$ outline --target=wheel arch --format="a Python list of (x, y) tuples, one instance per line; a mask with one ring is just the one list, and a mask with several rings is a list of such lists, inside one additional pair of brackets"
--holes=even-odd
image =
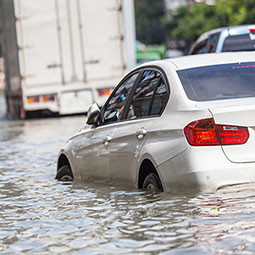
[(62, 153), (62, 155), (61, 153), (58, 159), (57, 166), (57, 170), (61, 168), (62, 166), (67, 165), (69, 166), (72, 171), (71, 165), (66, 155)]
[(155, 173), (159, 178), (161, 182), (162, 183), (161, 179), (156, 169), (156, 168), (150, 159), (144, 159), (141, 164), (139, 169), (138, 180), (138, 188), (141, 189), (142, 189), (143, 183), (148, 174), (153, 173)]

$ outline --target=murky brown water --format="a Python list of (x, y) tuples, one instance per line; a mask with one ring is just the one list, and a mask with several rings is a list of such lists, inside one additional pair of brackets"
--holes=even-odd
[[(255, 190), (249, 189), (241, 191), (232, 190), (210, 194), (171, 193), (153, 194), (121, 187), (104, 186), (93, 183), (80, 183), (64, 184), (54, 179), (55, 173), (57, 153), (68, 137), (78, 131), (85, 122), (85, 117), (75, 117), (19, 121), (8, 121), (0, 118), (0, 254), (165, 254), (255, 254)], [(4, 108), (0, 108), (1, 115)]]

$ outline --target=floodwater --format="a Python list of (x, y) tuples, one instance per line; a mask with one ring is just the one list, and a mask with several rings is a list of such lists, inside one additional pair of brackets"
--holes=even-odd
[(74, 182), (66, 184), (54, 180), (56, 165), (57, 153), (68, 137), (80, 129), (85, 122), (85, 116), (19, 121), (8, 121), (3, 118), (3, 98), (0, 96), (0, 148), (0, 254), (165, 254), (223, 254), (255, 254), (255, 190), (251, 188), (240, 190), (230, 190), (221, 191), (215, 194), (176, 192), (170, 193), (152, 194), (137, 190), (131, 190), (127, 188), (107, 186), (91, 183)]

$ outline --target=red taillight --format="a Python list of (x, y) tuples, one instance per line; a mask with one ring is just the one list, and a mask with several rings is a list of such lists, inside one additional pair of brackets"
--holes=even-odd
[(47, 102), (51, 102), (55, 101), (55, 96), (53, 95), (46, 95), (42, 97), (42, 101), (46, 103)]
[(34, 97), (29, 97), (28, 96), (27, 101), (29, 104), (34, 103), (39, 103), (40, 101), (40, 97), (38, 96), (32, 96)]
[(188, 141), (190, 145), (219, 145), (219, 139), (218, 139), (213, 119), (205, 119), (201, 120), (195, 121), (189, 124), (184, 128), (184, 132)]
[(213, 117), (208, 119), (204, 119), (192, 122), (185, 127), (184, 130), (185, 135), (189, 144), (194, 146), (219, 145), (226, 145), (245, 144), (249, 137), (248, 127), (245, 127), (215, 124)]
[(255, 33), (255, 27), (250, 27), (250, 29), (249, 29), (251, 33)]
[(43, 96), (33, 96), (27, 97), (27, 103), (31, 104), (34, 103), (39, 103), (44, 102), (42, 103), (51, 102), (55, 101), (55, 95), (45, 95)]
[(242, 144), (246, 143), (249, 137), (248, 127), (233, 126), (221, 125), (216, 125), (217, 130), (219, 134), (220, 140), (222, 145), (227, 145)]
[(111, 93), (112, 89), (98, 89), (97, 92), (98, 90), (98, 95), (101, 96), (109, 96)]

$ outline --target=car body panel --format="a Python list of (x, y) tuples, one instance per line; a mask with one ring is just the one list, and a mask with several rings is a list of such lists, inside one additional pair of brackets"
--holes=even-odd
[(211, 107), (209, 108), (212, 113), (213, 116), (216, 124), (224, 124), (242, 126), (252, 127), (255, 126), (255, 101), (253, 97), (253, 105), (245, 105), (245, 99), (242, 99), (242, 103), (241, 101), (240, 104), (226, 107), (221, 107), (223, 106), (216, 108)]
[(252, 148), (255, 148), (255, 100), (254, 98), (237, 98), (239, 99), (223, 100), (219, 101), (201, 102), (197, 102), (197, 107), (201, 109), (208, 109), (211, 113), (213, 117), (216, 124), (230, 125), (237, 126), (241, 126), (248, 127), (250, 139), (244, 144), (242, 145), (230, 145), (222, 146), (224, 152), (227, 158), (232, 162), (240, 163), (251, 162), (255, 162), (255, 150)]
[[(215, 65), (226, 64), (238, 63), (249, 62), (254, 62), (254, 52), (238, 52), (238, 54), (234, 52), (225, 52), (227, 53), (213, 54), (203, 54), (188, 56), (186, 56), (174, 59), (168, 59), (164, 61), (172, 63), (175, 66), (176, 70), (181, 70), (191, 68), (195, 68), (201, 66), (201, 62), (203, 62), (203, 66)], [(191, 62), (191, 58), (192, 56), (192, 60)], [(163, 66), (162, 63), (161, 66)]]
[(71, 169), (75, 169), (75, 171), (73, 171), (74, 178), (77, 179), (81, 179), (80, 176), (79, 165), (79, 161), (78, 161), (76, 156), (79, 149), (80, 142), (79, 137), (79, 135), (78, 134), (73, 137), (71, 137), (61, 149), (58, 155), (58, 166), (59, 168), (60, 159), (63, 155), (64, 156), (67, 158), (70, 165)]
[(222, 124), (236, 126), (240, 126), (249, 127), (249, 137), (248, 141), (244, 144), (240, 145), (228, 145), (222, 146), (224, 152), (227, 157), (230, 161), (239, 163), (244, 162), (255, 162), (255, 105), (253, 102), (253, 105), (237, 105), (230, 107), (222, 107), (217, 109), (210, 108), (216, 124)]
[(95, 178), (99, 180), (103, 179), (102, 180), (106, 182), (110, 182), (110, 155), (108, 150), (108, 146), (106, 144), (106, 138), (112, 136), (115, 129), (116, 128), (112, 128), (112, 125), (104, 126), (95, 129), (91, 129), (81, 133), (75, 140), (79, 139), (79, 149), (75, 153), (75, 159), (78, 163), (79, 174), (79, 178), (83, 179), (90, 178)]
[[(109, 145), (109, 151), (111, 155), (110, 169), (112, 182), (123, 183), (134, 183), (136, 176), (136, 172), (139, 167), (137, 163), (141, 149), (147, 139), (147, 137), (150, 133), (151, 127), (154, 121), (150, 118), (146, 119), (142, 119), (132, 120), (120, 123), (116, 125), (116, 129)], [(139, 131), (145, 130), (146, 134), (142, 135)]]
[[(161, 173), (162, 179), (164, 183), (164, 190), (170, 191), (174, 189), (194, 189), (208, 191), (214, 191), (218, 185), (221, 186), (220, 180), (222, 175), (222, 170), (226, 168), (231, 168), (231, 164), (228, 159), (224, 155), (220, 146), (211, 146), (210, 148), (200, 147), (192, 147), (187, 144), (187, 149), (183, 152), (177, 155), (173, 158), (168, 160), (158, 167), (158, 169)], [(210, 175), (205, 175), (214, 171), (219, 174), (216, 180), (210, 178)], [(202, 175), (205, 178), (201, 178)]]
[[(196, 55), (168, 60), (158, 61), (144, 64), (136, 69), (156, 67), (163, 71), (170, 86), (170, 95), (164, 111), (159, 117), (150, 117), (133, 120), (123, 120), (110, 124), (88, 127), (70, 139), (60, 153), (65, 154), (70, 163), (75, 179), (85, 179), (89, 177), (107, 182), (120, 183), (138, 187), (139, 171), (144, 160), (149, 160), (155, 168), (159, 176), (165, 191), (170, 191), (175, 188), (186, 189), (196, 189), (206, 191), (214, 191), (223, 186), (244, 183), (255, 182), (255, 116), (255, 98), (224, 99), (213, 101), (200, 102), (190, 100), (187, 96), (176, 71), (194, 67), (232, 63), (252, 62), (255, 58), (255, 52), (241, 53), (227, 53)], [(248, 127), (250, 138), (244, 145), (208, 146), (191, 146), (186, 139), (184, 132), (185, 126), (194, 121), (213, 117), (216, 124), (234, 125)], [(142, 127), (147, 130), (146, 136), (139, 140), (135, 133)], [(103, 144), (104, 138), (111, 136), (110, 143)]]

